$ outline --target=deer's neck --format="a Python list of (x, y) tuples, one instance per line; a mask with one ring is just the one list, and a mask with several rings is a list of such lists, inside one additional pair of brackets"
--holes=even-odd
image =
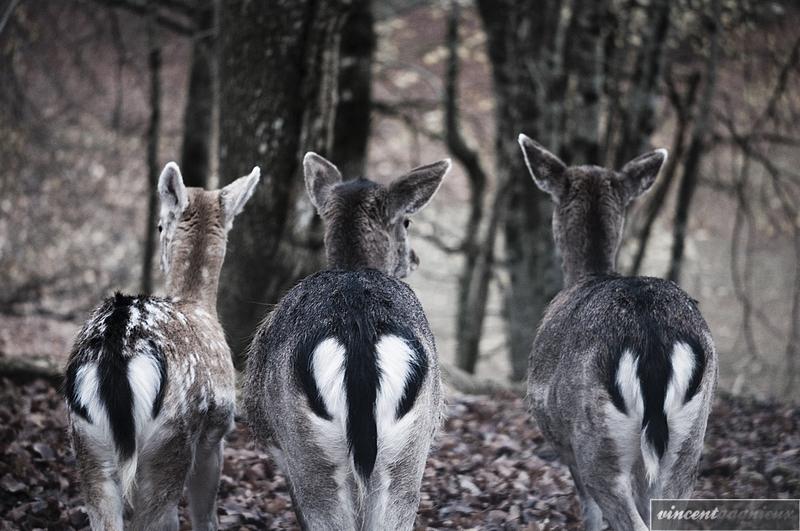
[(325, 241), (327, 261), (329, 269), (354, 270), (368, 268), (388, 272), (390, 268), (386, 261), (386, 253), (382, 248), (382, 242), (377, 241), (379, 235), (372, 233), (369, 239), (363, 235), (344, 230), (342, 231), (332, 231), (325, 235)]
[(175, 299), (195, 302), (204, 306), (215, 315), (219, 278), (225, 252), (224, 243), (220, 245), (208, 244), (210, 242), (198, 242), (187, 249), (178, 250), (172, 257), (171, 267), (167, 279), (166, 291), (169, 296)]
[(615, 274), (615, 262), (614, 258), (599, 254), (595, 251), (576, 257), (570, 257), (566, 254), (562, 262), (562, 269), (564, 276), (564, 285), (568, 287), (589, 276)]

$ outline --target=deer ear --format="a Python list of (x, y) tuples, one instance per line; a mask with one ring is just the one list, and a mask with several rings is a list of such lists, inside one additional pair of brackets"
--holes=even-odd
[(158, 191), (162, 209), (162, 214), (171, 214), (177, 219), (188, 204), (188, 196), (179, 167), (175, 162), (169, 162), (163, 170), (159, 178), (158, 185)]
[(449, 171), (452, 165), (450, 159), (446, 159), (434, 163), (416, 168), (391, 183), (388, 190), (388, 205), (390, 220), (394, 222), (404, 216), (416, 213), (429, 203), (439, 188), (445, 176)]
[(568, 185), (566, 177), (566, 166), (558, 157), (524, 134), (519, 134), (518, 142), (522, 150), (527, 167), (534, 181), (540, 189), (550, 194), (555, 202), (557, 203), (567, 190)]
[(234, 217), (243, 211), (245, 205), (253, 194), (260, 179), (260, 168), (256, 165), (249, 175), (241, 177), (224, 187), (221, 191), (221, 200), (223, 208), (223, 214), (226, 230), (230, 230), (232, 226)]
[(308, 152), (305, 156), (303, 162), (305, 182), (308, 195), (317, 212), (321, 214), (321, 210), (329, 196), (332, 187), (342, 182), (343, 178), (337, 167), (323, 157), (313, 152)]
[(622, 177), (621, 181), (624, 195), (628, 203), (643, 194), (652, 186), (658, 175), (661, 168), (667, 159), (668, 153), (666, 149), (658, 149), (639, 156), (624, 165), (621, 171)]

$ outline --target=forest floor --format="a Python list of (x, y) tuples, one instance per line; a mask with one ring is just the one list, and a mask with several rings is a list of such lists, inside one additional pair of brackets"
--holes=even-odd
[[(579, 529), (579, 508), (567, 469), (560, 464), (527, 413), (522, 399), (508, 393), (491, 396), (454, 395), (449, 398), (449, 417), (430, 456), (424, 477), (417, 529)], [(59, 391), (44, 379), (22, 383), (0, 378), (0, 529), (84, 529), (89, 523), (81, 504), (74, 458), (68, 442), (65, 408)], [(711, 417), (695, 496), (705, 498), (800, 498), (800, 408), (721, 395), (717, 400)], [(240, 424), (228, 440), (219, 497), (220, 529), (296, 529), (286, 482), (266, 453), (254, 446), (246, 427)], [(182, 529), (190, 529), (183, 506)]]

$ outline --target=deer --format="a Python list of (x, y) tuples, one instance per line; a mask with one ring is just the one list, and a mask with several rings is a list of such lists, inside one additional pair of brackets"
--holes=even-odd
[(186, 485), (193, 529), (217, 530), (216, 498), (221, 470), (224, 436), (233, 429), (236, 399), (234, 369), (230, 350), (216, 312), (218, 281), (225, 254), (228, 231), (254, 191), (261, 175), (259, 167), (217, 191), (185, 186), (178, 165), (170, 161), (160, 175), (157, 187), (159, 198), (160, 266), (166, 277), (166, 297), (115, 294), (96, 307), (76, 338), (65, 370), (64, 391), (68, 412), (71, 438), (90, 524), (93, 530), (123, 530), (126, 507), (132, 508), (131, 530), (178, 530), (179, 524), (177, 505)]
[(301, 280), (283, 297), (254, 335), (248, 354), (243, 399), (245, 415), (257, 441), (269, 450), (286, 476), (299, 526), (307, 530), (407, 530), (413, 527), (419, 502), (422, 478), (429, 450), (443, 417), (443, 400), (436, 346), (425, 312), (411, 288), (401, 280), (421, 263), (408, 242), (409, 218), (430, 202), (451, 166), (449, 159), (418, 167), (385, 186), (365, 178), (345, 180), (335, 165), (311, 151), (302, 159), (307, 193), (323, 224), (327, 268)]
[(633, 159), (617, 171), (597, 166), (569, 166), (523, 133), (518, 140), (528, 169), (537, 186), (554, 201), (552, 224), (556, 248), (562, 263), (564, 286), (547, 307), (536, 334), (529, 359), (527, 390), (529, 407), (542, 432), (571, 472), (579, 497), (586, 530), (602, 530), (603, 517), (614, 530), (647, 530), (650, 499), (691, 497), (718, 375), (717, 357), (711, 333), (695, 301), (671, 281), (648, 277), (625, 277), (616, 272), (616, 259), (628, 205), (652, 186), (668, 154), (661, 148)]

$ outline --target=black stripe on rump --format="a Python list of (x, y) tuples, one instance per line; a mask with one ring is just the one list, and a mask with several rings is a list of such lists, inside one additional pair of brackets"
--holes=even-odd
[(645, 319), (642, 323), (645, 327), (643, 341), (637, 346), (631, 345), (627, 346), (634, 355), (638, 356), (637, 375), (640, 382), (644, 406), (642, 426), (647, 438), (655, 450), (659, 458), (663, 456), (669, 440), (669, 429), (666, 415), (664, 411), (664, 404), (667, 388), (673, 374), (671, 356), (673, 349), (673, 344), (669, 344), (667, 339), (653, 320)]
[(152, 418), (155, 419), (161, 410), (165, 393), (166, 393), (168, 379), (167, 376), (167, 368), (166, 359), (164, 353), (152, 339), (147, 340), (150, 351), (158, 366), (160, 378), (159, 388), (155, 397), (152, 409)]
[(307, 334), (299, 343), (295, 352), (295, 373), (303, 392), (307, 398), (310, 409), (318, 416), (326, 420), (332, 420), (332, 416), (327, 410), (313, 374), (313, 357), (315, 350), (320, 343), (326, 338), (319, 334)]
[(93, 423), (86, 408), (80, 401), (78, 395), (78, 391), (76, 386), (77, 372), (80, 367), (80, 363), (75, 357), (74, 350), (69, 363), (67, 366), (63, 387), (63, 393), (70, 409), (76, 414), (88, 422)]
[(135, 298), (116, 293), (112, 303), (113, 307), (105, 322), (105, 331), (103, 335), (96, 338), (96, 348), (102, 349), (102, 355), (98, 362), (99, 396), (105, 407), (108, 415), (112, 433), (120, 457), (125, 460), (132, 456), (136, 448), (135, 435), (135, 427), (132, 410), (133, 404), (133, 397), (128, 375), (128, 363), (130, 359), (123, 352), (127, 325), (130, 317), (130, 310)]
[(429, 369), (428, 364), (428, 360), (423, 347), (415, 335), (409, 330), (404, 328), (393, 326), (386, 326), (381, 331), (381, 335), (393, 335), (403, 339), (412, 352), (412, 356), (410, 360), (409, 372), (406, 378), (403, 394), (396, 410), (396, 420), (400, 420), (412, 409)]
[(692, 376), (687, 387), (686, 394), (684, 398), (684, 404), (690, 401), (698, 392), (706, 367), (706, 358), (704, 350), (700, 342), (692, 337), (685, 337), (683, 341), (691, 348), (695, 362)]

